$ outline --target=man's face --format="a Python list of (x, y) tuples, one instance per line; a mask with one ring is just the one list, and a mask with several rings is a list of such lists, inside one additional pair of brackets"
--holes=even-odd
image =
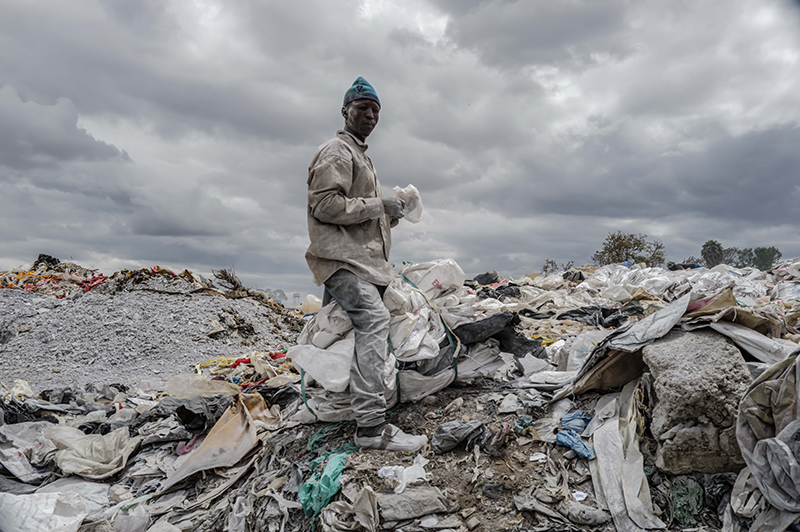
[(366, 139), (377, 124), (379, 119), (380, 106), (374, 100), (368, 99), (358, 99), (350, 103), (342, 109), (342, 113), (345, 119), (345, 130), (353, 134), (362, 140)]

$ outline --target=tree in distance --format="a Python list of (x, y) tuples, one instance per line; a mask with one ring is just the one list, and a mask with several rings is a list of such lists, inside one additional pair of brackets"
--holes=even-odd
[(703, 246), (701, 252), (702, 260), (697, 260), (693, 256), (683, 262), (697, 262), (711, 269), (718, 264), (724, 264), (738, 268), (752, 267), (765, 271), (774, 266), (782, 257), (782, 253), (774, 246), (767, 247), (745, 248), (740, 249), (736, 247), (724, 248), (717, 240), (709, 240)]
[(701, 257), (702, 257), (706, 267), (711, 268), (723, 262), (724, 258), (724, 250), (721, 244), (715, 240), (710, 240), (703, 244), (701, 251)]
[(556, 273), (560, 271), (565, 272), (571, 269), (574, 265), (574, 261), (571, 260), (566, 263), (562, 263), (560, 270), (556, 261), (548, 258), (545, 262), (541, 269), (541, 275), (545, 277), (551, 274)]
[(758, 247), (753, 249), (753, 253), (754, 257), (753, 262), (753, 266), (763, 271), (772, 268), (779, 261), (782, 256), (782, 254), (776, 247), (772, 246), (770, 247)]
[(603, 248), (593, 254), (592, 259), (594, 263), (601, 266), (633, 260), (637, 263), (643, 262), (650, 267), (654, 267), (663, 264), (665, 259), (665, 251), (663, 243), (658, 239), (648, 242), (646, 234), (623, 233), (622, 231), (616, 231), (608, 234), (603, 243)]

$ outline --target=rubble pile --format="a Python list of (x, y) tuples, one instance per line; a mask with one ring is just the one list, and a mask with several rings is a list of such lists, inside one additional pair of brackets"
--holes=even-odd
[[(57, 387), (82, 387), (88, 384), (122, 383), (133, 387), (141, 381), (167, 382), (174, 375), (185, 372), (199, 362), (220, 356), (240, 358), (252, 351), (271, 351), (284, 349), (293, 344), (302, 326), (300, 317), (271, 300), (262, 292), (252, 290), (233, 293), (189, 271), (177, 273), (156, 266), (137, 270), (112, 273), (104, 283), (86, 291), (71, 280), (67, 286), (45, 284), (38, 287), (0, 290), (0, 381), (7, 384), (23, 378), (36, 390)], [(64, 264), (53, 258), (55, 265), (36, 266), (28, 270), (51, 279)], [(70, 270), (87, 272), (85, 278), (106, 277), (70, 264)], [(70, 290), (64, 298), (57, 297), (61, 290)], [(19, 274), (0, 274), (3, 280)]]
[[(24, 290), (0, 290), (2, 368), (0, 418), (0, 530), (141, 531), (402, 531), (723, 530), (732, 532), (796, 530), (800, 517), (799, 374), (800, 260), (787, 261), (768, 272), (723, 266), (671, 271), (639, 265), (586, 266), (558, 274), (507, 280), (491, 271), (469, 280), (453, 260), (405, 265), (383, 296), (391, 315), (389, 355), (383, 376), (390, 421), (407, 432), (428, 435), (430, 443), (415, 455), (357, 449), (347, 388), (354, 341), (348, 317), (334, 302), (301, 319), (239, 283), (229, 271), (219, 276), (219, 288), (190, 272), (175, 276), (156, 269), (117, 273), (91, 291), (60, 300)], [(36, 344), (44, 352), (57, 330), (45, 328), (78, 312), (85, 340), (81, 348), (97, 352), (109, 336), (95, 336), (117, 304), (118, 315), (170, 306), (173, 323), (182, 323), (202, 306), (204, 322), (192, 322), (194, 337), (167, 329), (154, 334), (160, 344), (176, 341), (193, 354), (177, 359), (169, 350), (148, 350), (144, 337), (127, 338), (126, 365), (139, 353), (139, 374), (166, 358), (175, 365), (161, 380), (128, 373), (117, 379), (92, 364), (93, 379), (54, 383), (52, 369), (27, 353), (14, 363), (23, 370), (12, 374), (6, 362), (38, 328), (49, 331)], [(34, 376), (32, 367), (45, 368), (46, 378)]]

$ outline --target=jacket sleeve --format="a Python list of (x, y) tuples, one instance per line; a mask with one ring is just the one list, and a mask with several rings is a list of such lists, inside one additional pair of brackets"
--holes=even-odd
[(352, 160), (337, 154), (333, 154), (319, 158), (309, 171), (308, 190), (308, 204), (312, 215), (320, 222), (339, 225), (351, 225), (378, 218), (384, 214), (383, 201), (378, 197), (354, 198), (347, 197), (352, 183), (353, 165)]

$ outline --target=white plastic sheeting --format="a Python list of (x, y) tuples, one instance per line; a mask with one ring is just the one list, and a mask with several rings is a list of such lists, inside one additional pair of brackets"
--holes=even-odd
[(52, 425), (44, 429), (43, 434), (59, 449), (55, 456), (57, 464), (65, 475), (75, 474), (85, 478), (98, 480), (107, 478), (123, 469), (126, 465), (128, 457), (136, 450), (142, 438), (138, 436), (131, 438), (127, 427), (123, 427), (104, 435), (87, 435), (76, 428), (63, 425)]

